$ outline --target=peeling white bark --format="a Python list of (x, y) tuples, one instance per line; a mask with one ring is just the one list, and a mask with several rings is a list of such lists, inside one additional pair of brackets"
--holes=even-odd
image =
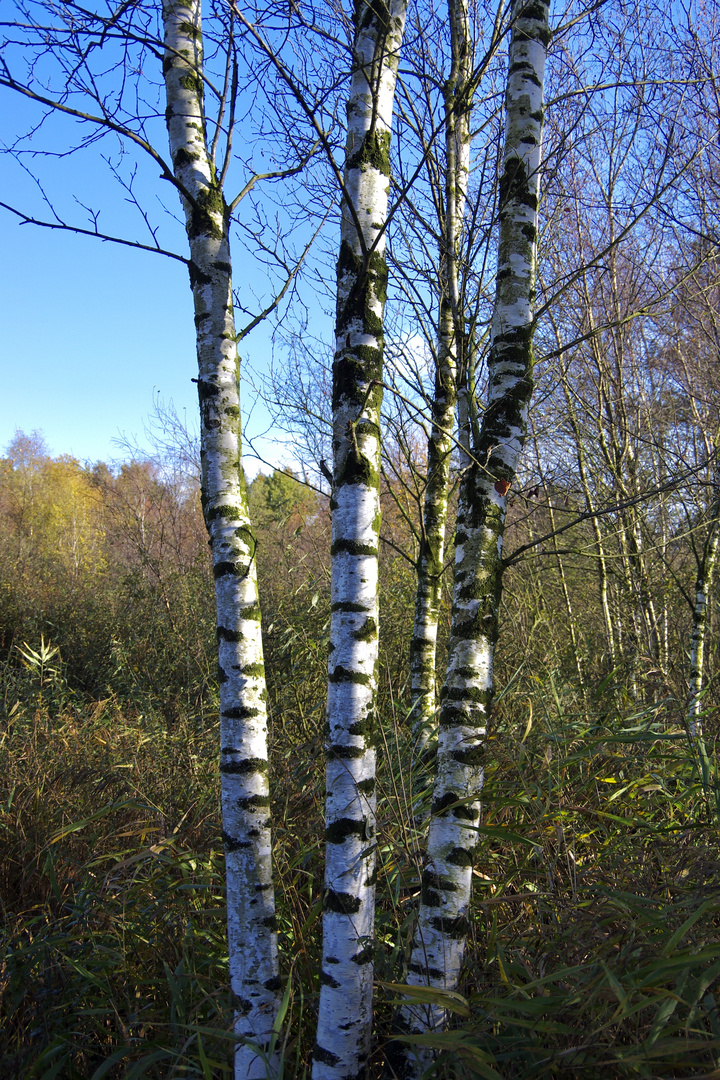
[(373, 738), (378, 637), (377, 560), (379, 529), (380, 413), (383, 345), (382, 326), (387, 275), (384, 230), (387, 215), (390, 130), (399, 53), (406, 13), (405, 0), (391, 0), (388, 6), (359, 0), (355, 9), (354, 61), (347, 112), (348, 126), (338, 281), (335, 359), (333, 369), (332, 607), (327, 710), (326, 823), (326, 864), (320, 1004), (312, 1073), (314, 1080), (347, 1080), (364, 1075), (370, 1050), (372, 999), (375, 881), (375, 751)]
[(190, 272), (195, 310), (201, 426), (202, 499), (213, 559), (216, 593), (221, 722), (221, 793), (226, 865), (230, 976), (235, 1005), (235, 1030), (239, 1040), (235, 1052), (235, 1080), (263, 1080), (277, 1073), (278, 1062), (267, 1055), (277, 1013), (280, 987), (271, 860), (269, 805), (266, 696), (255, 560), (255, 540), (250, 523), (241, 460), (239, 387), (226, 207), (209, 156), (205, 133), (200, 0), (163, 0), (168, 135), (175, 176), (181, 186), (190, 250)]

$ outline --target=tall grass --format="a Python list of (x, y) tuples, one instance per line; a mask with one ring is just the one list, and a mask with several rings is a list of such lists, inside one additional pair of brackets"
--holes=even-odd
[(683, 714), (670, 702), (629, 715), (607, 711), (605, 693), (592, 714), (549, 676), (532, 697), (502, 701), (489, 743), (479, 857), (474, 871), (476, 891), (474, 934), (460, 999), (447, 1002), (457, 1017), (455, 1030), (422, 1040), (441, 1051), (439, 1071), (447, 1076), (523, 1077), (720, 1077), (720, 1027), (717, 998), (720, 977), (720, 890), (716, 801), (702, 784), (693, 747), (671, 717)]
[[(715, 787), (703, 783), (673, 701), (632, 711), (605, 685), (594, 698), (546, 674), (516, 682), (498, 704), (489, 740), (471, 938), (461, 993), (452, 999), (453, 1028), (431, 1039), (438, 1051), (435, 1075), (449, 1077), (720, 1077), (720, 892)], [(161, 713), (140, 713), (115, 700), (81, 703), (46, 675), (17, 698), (7, 697), (0, 744), (0, 894), (3, 910), (0, 992), (0, 1077), (49, 1079), (230, 1077), (231, 1017), (224, 935), (223, 865), (217, 798), (217, 727), (205, 717), (185, 717), (167, 728)], [(287, 985), (285, 1026), (281, 1035), (285, 1079), (307, 1077), (314, 1029), (322, 890), (322, 750), (320, 737), (297, 725), (286, 731), (276, 714), (273, 787), (280, 939)], [(405, 717), (391, 697), (381, 729), (376, 1040), (371, 1075), (380, 1077), (412, 934), (424, 816), (421, 777), (412, 778)]]

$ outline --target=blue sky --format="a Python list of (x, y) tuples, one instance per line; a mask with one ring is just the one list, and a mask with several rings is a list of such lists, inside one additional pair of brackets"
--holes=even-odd
[[(157, 394), (193, 419), (197, 410), (195, 345), (191, 294), (184, 265), (173, 260), (68, 233), (18, 224), (8, 212), (0, 211), (4, 258), (0, 264), (0, 380), (0, 453), (18, 430), (42, 430), (53, 455), (68, 453), (83, 461), (109, 460), (125, 456), (116, 441), (120, 435), (143, 438), (143, 423)], [(256, 404), (250, 388), (244, 389), (244, 411), (254, 407), (246, 430), (256, 436), (267, 424), (265, 410)], [(246, 343), (258, 368), (267, 365), (270, 348), (261, 328)], [(278, 451), (268, 442), (263, 442), (263, 455), (272, 461)]]
[[(18, 430), (41, 431), (52, 454), (71, 454), (84, 463), (127, 457), (118, 440), (140, 441), (155, 399), (172, 404), (179, 417), (197, 415), (196, 368), (192, 299), (184, 263), (61, 230), (25, 225), (0, 207), (0, 232), (5, 257), (0, 264), (0, 456)], [(63, 9), (28, 0), (41, 28), (36, 31), (25, 17), (0, 28), (0, 42), (7, 79), (79, 113), (75, 116), (49, 109), (10, 88), (0, 87), (0, 201), (46, 222), (56, 213), (63, 222), (132, 240), (153, 243), (184, 257), (188, 249), (177, 190), (163, 178), (161, 164), (135, 141), (87, 118), (106, 114), (169, 161), (161, 64), (154, 52), (157, 6), (132, 7), (133, 33), (124, 39), (103, 33), (100, 47), (71, 52), (82, 38), (58, 29)], [(256, 173), (271, 175), (256, 185), (237, 209), (238, 224), (233, 237), (233, 283), (239, 297), (238, 330), (271, 303), (321, 220), (326, 229), (305, 263), (292, 298), (293, 313), (274, 359), (281, 369), (291, 333), (296, 330), (306, 351), (324, 360), (333, 334), (336, 222), (326, 213), (335, 188), (320, 154), (310, 174), (271, 179), (311, 148), (315, 136), (289, 90), (267, 73), (262, 55), (243, 46), (235, 133), (225, 191), (229, 203)], [(298, 440), (269, 430), (269, 415), (250, 385), (242, 384), (246, 470), (255, 472), (249, 444), (263, 457), (262, 469), (296, 460)], [(225, 24), (214, 24), (209, 4), (204, 25), (209, 138), (216, 129), (214, 88), (223, 87)], [(312, 84), (315, 65), (322, 80), (319, 108), (335, 142), (341, 141), (341, 127), (333, 121), (338, 75), (322, 49), (302, 59), (303, 76)], [(270, 370), (273, 320), (254, 329), (240, 344), (243, 369), (261, 377)], [(284, 18), (272, 30), (285, 43)], [(9, 19), (18, 0), (5, 0)], [(312, 390), (321, 383), (310, 374)]]
[(42, 429), (53, 454), (70, 453), (84, 461), (118, 456), (120, 452), (112, 442), (119, 432), (142, 434), (142, 418), (150, 410), (154, 393), (173, 400), (179, 412), (196, 409), (195, 387), (191, 382), (195, 368), (191, 296), (184, 267), (174, 261), (73, 235), (19, 225), (6, 213), (1, 219), (5, 257), (0, 270), (0, 298), (3, 331), (0, 342), (3, 393), (0, 399), (0, 444), (5, 447), (16, 429)]
[[(24, 224), (0, 207), (0, 233), (4, 258), (0, 263), (0, 456), (17, 431), (42, 430), (52, 455), (71, 454), (83, 462), (118, 459), (128, 455), (116, 442), (121, 437), (143, 440), (143, 425), (157, 395), (194, 421), (197, 410), (195, 343), (191, 293), (185, 266), (176, 260), (67, 232)], [(40, 179), (50, 202), (66, 221), (88, 227), (88, 207), (101, 210), (99, 227), (110, 234), (149, 240), (137, 210), (127, 205), (126, 193), (117, 183), (102, 156), (119, 159), (119, 142), (114, 137), (70, 156), (24, 158), (27, 170), (9, 154), (0, 154), (0, 200), (45, 220), (52, 214), (30, 172)], [(186, 242), (176, 192), (158, 180), (158, 167), (140, 156), (136, 181), (141, 201), (166, 248), (185, 256)], [(6, 90), (0, 94), (3, 118), (0, 145), (11, 143), (14, 134), (29, 130), (38, 119), (38, 108)], [(55, 114), (32, 144), (64, 150), (78, 138), (78, 123)], [(243, 355), (251, 355), (255, 371), (266, 369), (270, 359), (270, 336), (262, 325), (242, 344)], [(267, 414), (248, 387), (243, 390), (243, 412), (251, 412), (246, 434), (256, 437), (268, 427)], [(274, 463), (284, 455), (269, 439), (257, 442), (263, 457)], [(236, 281), (241, 280), (242, 252), (235, 251)], [(247, 460), (250, 473), (259, 466)]]

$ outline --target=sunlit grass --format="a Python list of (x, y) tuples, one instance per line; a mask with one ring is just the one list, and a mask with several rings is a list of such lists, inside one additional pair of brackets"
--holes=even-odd
[[(702, 787), (695, 759), (671, 703), (623, 712), (558, 686), (548, 676), (530, 692), (515, 690), (500, 702), (489, 740), (471, 942), (452, 1029), (437, 1039), (437, 1075), (455, 1077), (720, 1077), (718, 825), (712, 793)], [(0, 875), (3, 909), (0, 1076), (85, 1080), (113, 1077), (230, 1077), (231, 1017), (224, 935), (223, 857), (219, 837), (216, 725), (188, 717), (169, 729), (154, 714), (138, 714), (115, 701), (54, 704), (45, 697), (9, 707), (0, 738)], [(320, 738), (285, 732), (276, 715), (273, 753), (275, 858), (283, 971), (290, 981), (282, 1043), (285, 1078), (307, 1077), (314, 1031), (322, 894), (322, 750)], [(424, 816), (411, 775), (403, 715), (387, 716), (380, 740), (376, 1045), (371, 1074), (379, 1076), (411, 942)]]

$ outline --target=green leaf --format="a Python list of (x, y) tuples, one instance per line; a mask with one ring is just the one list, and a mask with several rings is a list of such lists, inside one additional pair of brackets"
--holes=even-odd
[(435, 1005), (448, 1011), (463, 1016), (468, 1017), (472, 1014), (467, 1000), (460, 994), (454, 991), (426, 986), (415, 986), (399, 983), (378, 982), (377, 985), (403, 996), (392, 1003), (398, 1006), (410, 1002)]
[(103, 818), (114, 811), (127, 807), (131, 807), (144, 809), (143, 804), (138, 804), (136, 800), (128, 799), (124, 799), (109, 804), (91, 815), (81, 820), (66, 826), (49, 839), (49, 845), (55, 844), (67, 836), (83, 829), (88, 825)]
[(139, 1080), (139, 1078), (145, 1076), (150, 1068), (157, 1063), (173, 1056), (172, 1052), (166, 1048), (161, 1048), (145, 1056), (133, 1065), (126, 1073), (123, 1080)]
[(126, 1057), (131, 1051), (131, 1047), (124, 1047), (115, 1052), (102, 1063), (95, 1071), (90, 1078), (90, 1080), (101, 1080), (112, 1068)]
[(476, 1073), (488, 1080), (503, 1080), (503, 1077), (491, 1066), (495, 1059), (479, 1047), (473, 1037), (468, 1033), (461, 1030), (421, 1034), (399, 1035), (394, 1037), (396, 1041), (458, 1055), (466, 1059)]
[(663, 955), (667, 955), (674, 951), (675, 947), (694, 923), (707, 911), (720, 908), (720, 903), (716, 900), (707, 900), (697, 908), (695, 912), (679, 927), (671, 937), (663, 949)]
[(536, 841), (501, 826), (478, 826), (474, 829), (479, 833), (486, 836), (511, 842), (522, 843), (532, 847), (536, 847)]
[(202, 1068), (204, 1080), (213, 1080), (213, 1075), (211, 1067), (204, 1050), (201, 1036), (198, 1032), (197, 1038), (198, 1054)]
[(602, 967), (607, 980), (621, 1007), (623, 1013), (627, 1012), (628, 1004), (628, 998), (623, 988), (617, 979), (610, 970), (605, 962), (602, 962)]
[(649, 1034), (643, 1045), (649, 1051), (661, 1035), (664, 1028), (680, 1002), (683, 989), (689, 973), (686, 968), (681, 974), (677, 981), (674, 992), (663, 1001), (658, 1009)]
[(270, 1041), (269, 1052), (270, 1059), (275, 1054), (277, 1045), (289, 1006), (291, 995), (291, 978), (287, 978), (285, 989), (277, 1013)]

